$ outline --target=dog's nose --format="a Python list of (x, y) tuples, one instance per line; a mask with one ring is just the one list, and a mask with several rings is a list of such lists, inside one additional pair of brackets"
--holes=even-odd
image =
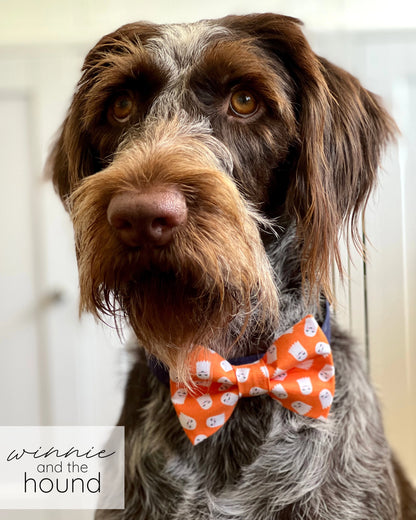
[(184, 224), (187, 218), (187, 207), (184, 195), (178, 190), (174, 188), (160, 188), (142, 192), (130, 191), (118, 193), (111, 198), (107, 211), (107, 220), (115, 230), (120, 240), (125, 244), (131, 247), (141, 247), (145, 246), (156, 247), (165, 246), (171, 242), (174, 230)]

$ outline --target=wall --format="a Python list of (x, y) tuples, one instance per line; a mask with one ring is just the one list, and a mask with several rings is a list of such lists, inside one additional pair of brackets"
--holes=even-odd
[(22, 44), (68, 42), (91, 42), (99, 38), (104, 32), (109, 31), (129, 21), (148, 20), (159, 22), (173, 22), (194, 21), (198, 19), (219, 17), (228, 14), (241, 14), (255, 11), (266, 12), (277, 12), (300, 18), (306, 23), (307, 27), (316, 31), (365, 29), (369, 30), (398, 28), (402, 29), (416, 27), (416, 7), (413, 0), (396, 0), (392, 9), (392, 3), (386, 0), (299, 0), (292, 2), (285, 0), (260, 0), (253, 5), (252, 0), (231, 0), (211, 2), (197, 2), (190, 0), (159, 0), (155, 2), (132, 0), (0, 0), (0, 44)]

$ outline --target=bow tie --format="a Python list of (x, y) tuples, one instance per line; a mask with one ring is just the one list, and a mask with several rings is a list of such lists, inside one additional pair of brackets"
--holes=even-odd
[(241, 365), (233, 365), (212, 350), (200, 347), (195, 350), (190, 359), (192, 384), (190, 389), (175, 381), (172, 375), (170, 380), (171, 398), (180, 422), (186, 434), (194, 445), (204, 440), (220, 429), (231, 416), (240, 398), (251, 397), (267, 394), (286, 408), (301, 415), (322, 420), (327, 418), (333, 399), (335, 387), (334, 368), (331, 351), (327, 338), (313, 317), (310, 314), (275, 340), (263, 357), (252, 363)]

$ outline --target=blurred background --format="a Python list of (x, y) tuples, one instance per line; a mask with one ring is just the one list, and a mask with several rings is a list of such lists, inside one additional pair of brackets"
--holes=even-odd
[[(158, 0), (0, 0), (0, 245), (0, 425), (110, 425), (116, 423), (121, 404), (127, 362), (122, 343), (115, 332), (87, 316), (78, 317), (78, 285), (71, 224), (51, 186), (43, 177), (43, 166), (54, 135), (63, 120), (86, 53), (102, 35), (125, 23), (140, 20), (160, 22), (185, 22), (234, 14), (271, 11), (298, 17), (306, 23), (304, 29), (315, 51), (355, 74), (367, 88), (381, 95), (402, 131), (399, 142), (388, 150), (380, 178), (380, 186), (367, 214), (365, 228), (371, 242), (368, 262), (364, 264), (357, 256), (348, 265), (349, 278), (343, 286), (334, 280), (338, 301), (335, 311), (344, 325), (353, 331), (368, 359), (369, 371), (380, 395), (388, 438), (416, 484), (416, 379), (412, 371), (416, 370), (416, 7), (414, 0), (263, 0), (214, 0), (209, 2)], [(90, 519), (92, 512), (62, 511), (0, 511), (0, 519)]]

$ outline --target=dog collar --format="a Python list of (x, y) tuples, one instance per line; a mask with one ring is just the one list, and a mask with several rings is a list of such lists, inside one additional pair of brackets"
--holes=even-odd
[[(170, 384), (169, 369), (160, 361), (154, 356), (149, 356), (148, 361), (148, 365), (151, 371), (160, 382), (169, 388)], [(264, 352), (241, 357), (228, 359), (228, 362), (232, 365), (237, 366), (249, 364), (253, 363), (259, 360), (264, 356)], [(325, 304), (325, 318), (320, 328), (326, 337), (329, 344), (331, 343), (331, 333), (330, 310), (329, 302), (326, 299)]]

